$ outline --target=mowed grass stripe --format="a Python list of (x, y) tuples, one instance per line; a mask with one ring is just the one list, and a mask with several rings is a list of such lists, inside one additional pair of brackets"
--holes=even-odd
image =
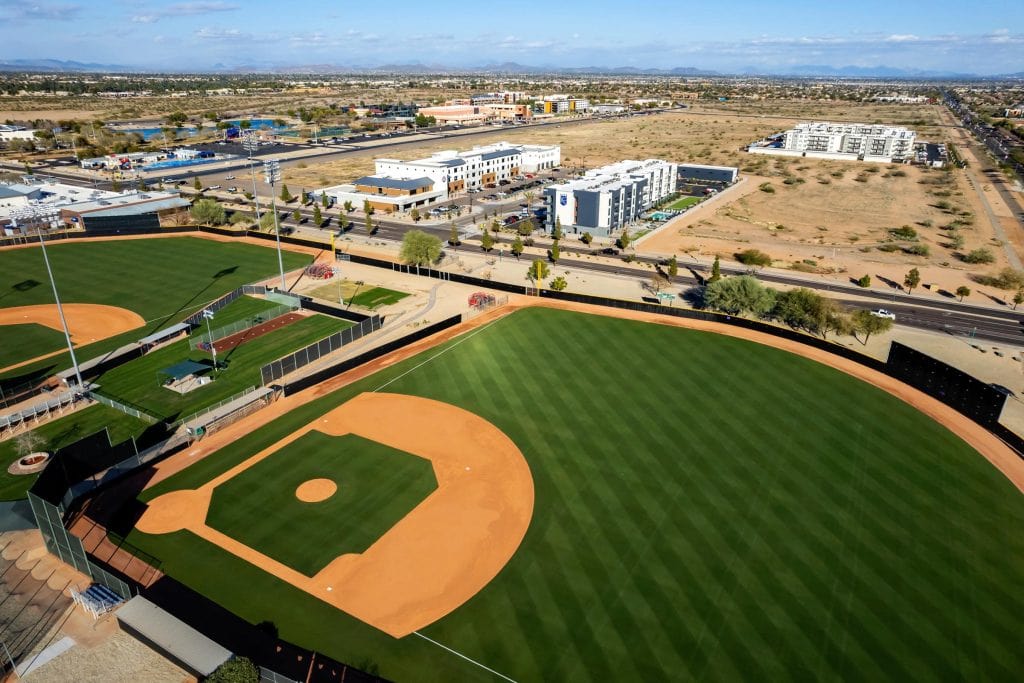
[[(486, 589), (424, 633), (517, 680), (692, 678), (952, 678), (966, 671), (995, 676), (1024, 667), (1024, 658), (1004, 632), (1023, 608), (1024, 541), (1011, 531), (1024, 521), (1019, 494), (986, 462), (943, 428), (877, 389), (807, 360), (735, 339), (652, 325), (549, 310), (526, 310), (503, 319), (409, 373), (437, 349), (301, 408), (262, 431), (277, 438), (351, 396), (400, 376), (385, 390), (420, 395), (466, 407), (493, 422), (516, 442), (528, 459), (536, 488), (535, 517), (518, 553)], [(301, 616), (265, 604), (243, 606), (249, 620), (272, 619), (284, 636), (349, 661), (370, 657), (388, 678), (486, 680), (485, 673), (436, 648), (426, 654), (418, 644), (380, 640), (376, 631), (312, 605)], [(164, 562), (167, 570), (232, 606), (246, 598), (214, 587), (186, 562)], [(259, 432), (217, 454), (231, 462), (267, 441)], [(218, 468), (208, 464), (169, 481), (185, 488)], [(277, 596), (280, 586), (253, 573), (252, 588)], [(141, 537), (143, 547), (160, 557), (160, 537)], [(971, 590), (948, 590), (958, 582), (976, 581)]]

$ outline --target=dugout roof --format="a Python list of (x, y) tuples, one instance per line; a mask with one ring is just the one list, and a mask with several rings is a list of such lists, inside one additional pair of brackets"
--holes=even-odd
[(231, 657), (231, 652), (163, 609), (141, 596), (136, 596), (120, 607), (115, 613), (118, 620), (129, 632), (139, 635), (146, 641), (155, 645), (157, 649), (170, 655), (172, 659), (185, 665), (186, 669), (207, 677), (221, 664)]
[(200, 374), (210, 369), (209, 366), (194, 361), (186, 360), (163, 369), (158, 374), (162, 376), (168, 376), (175, 380), (179, 380), (190, 375)]

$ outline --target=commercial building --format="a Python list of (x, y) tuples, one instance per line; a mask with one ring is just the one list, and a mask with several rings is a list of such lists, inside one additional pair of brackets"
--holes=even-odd
[(642, 161), (627, 160), (589, 171), (584, 177), (544, 189), (544, 199), (547, 210), (547, 228), (552, 229), (557, 219), (564, 230), (576, 233), (586, 231), (597, 236), (611, 236), (636, 219), (647, 209), (674, 192), (676, 187), (677, 164), (655, 158)]
[(388, 212), (409, 210), (447, 199), (457, 193), (496, 184), (523, 173), (532, 173), (556, 167), (560, 162), (560, 146), (514, 145), (505, 142), (475, 147), (467, 151), (443, 151), (422, 159), (407, 161), (385, 158), (375, 160), (375, 173), (349, 184), (325, 188), (316, 194), (326, 194), (337, 202), (343, 203), (349, 201), (359, 207), (367, 200), (374, 209)]
[(461, 125), (483, 123), (492, 117), (490, 110), (483, 106), (468, 105), (451, 105), (432, 107), (424, 107), (419, 109), (419, 114), (428, 117), (433, 117), (439, 125), (449, 125), (454, 124)]
[(1006, 109), (1004, 114), (1006, 118), (1020, 118), (1024, 117), (1024, 102), (1023, 102)]
[(581, 98), (577, 98), (562, 94), (548, 95), (535, 104), (535, 109), (538, 113), (559, 114), (582, 113), (588, 111), (590, 107), (589, 99)]
[(103, 199), (119, 196), (119, 193), (88, 188), (47, 181), (35, 181), (28, 175), (25, 182), (0, 185), (0, 221), (4, 222), (13, 214), (30, 207), (60, 207), (83, 201)]
[(9, 142), (15, 140), (35, 140), (35, 130), (28, 129), (24, 127), (14, 125), (0, 124), (0, 142)]
[(888, 163), (910, 161), (913, 157), (915, 132), (903, 127), (848, 123), (812, 122), (798, 124), (792, 129), (750, 146), (747, 152), (754, 153), (832, 159), (858, 160)]
[(677, 174), (680, 181), (693, 182), (691, 181), (731, 184), (737, 180), (739, 169), (735, 167), (716, 166), (696, 164), (679, 164), (677, 168)]
[(60, 208), (61, 221), (69, 228), (81, 228), (90, 233), (109, 234), (130, 233), (137, 230), (184, 225), (188, 220), (191, 203), (176, 192), (147, 192), (143, 193), (130, 193), (71, 204)]

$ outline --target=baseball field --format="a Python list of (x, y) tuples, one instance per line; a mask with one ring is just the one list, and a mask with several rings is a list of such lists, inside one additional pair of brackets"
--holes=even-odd
[[(282, 638), (396, 680), (615, 680), (714, 679), (1013, 680), (1024, 667), (1019, 638), (1024, 601), (1024, 496), (992, 464), (951, 431), (888, 392), (818, 362), (752, 341), (676, 327), (545, 308), (530, 308), (502, 317), (333, 391), (284, 400), (206, 442), (223, 446), (204, 458), (160, 463), (170, 473), (140, 495), (150, 508), (128, 540), (162, 560), (161, 569), (253, 623), (273, 622)], [(444, 503), (461, 490), (467, 515)], [(396, 545), (395, 530), (417, 531)]]
[[(158, 239), (91, 240), (86, 242), (53, 242), (47, 250), (80, 362), (141, 338), (191, 314), (206, 303), (246, 283), (273, 275), (278, 269), (276, 252), (273, 248), (193, 237), (173, 237)], [(48, 314), (55, 302), (40, 248), (28, 247), (0, 250), (0, 380), (13, 384), (41, 377), (71, 365), (57, 316)], [(286, 271), (296, 269), (310, 262), (311, 256), (285, 251), (282, 260)]]

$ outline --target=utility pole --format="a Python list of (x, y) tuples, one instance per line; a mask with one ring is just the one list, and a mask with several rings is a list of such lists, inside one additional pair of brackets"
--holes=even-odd
[(203, 318), (205, 319), (208, 330), (208, 339), (212, 355), (214, 368), (214, 373), (216, 374), (218, 370), (217, 356), (215, 344), (212, 338), (212, 334), (210, 321), (215, 317), (215, 312), (209, 309), (204, 309), (202, 312)]
[(280, 165), (277, 160), (266, 160), (264, 164), (265, 181), (271, 186), (272, 209), (273, 211), (279, 266), (280, 278), (280, 284), (282, 292), (286, 290), (286, 285), (283, 267), (283, 259), (281, 250), (279, 218), (276, 208), (276, 196), (275, 185), (277, 181), (281, 179)]

